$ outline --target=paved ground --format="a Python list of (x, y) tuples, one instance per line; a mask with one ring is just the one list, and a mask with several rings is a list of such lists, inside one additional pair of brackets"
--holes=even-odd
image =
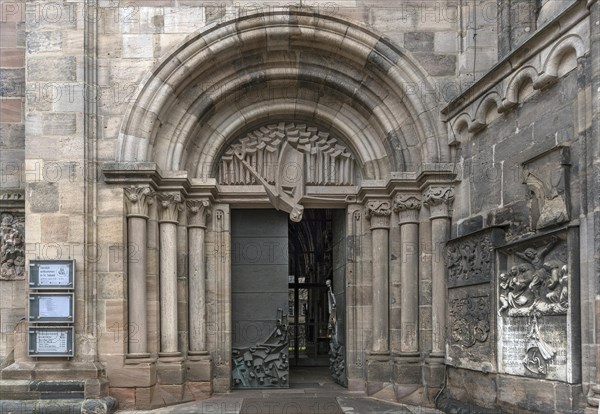
[(216, 394), (208, 400), (183, 404), (175, 406), (148, 411), (119, 411), (118, 414), (372, 414), (436, 414), (440, 411), (385, 402), (371, 398), (360, 392), (352, 392), (332, 382), (326, 369), (300, 368), (293, 371), (290, 376), (290, 388), (283, 390), (258, 390), (236, 391), (229, 394)]

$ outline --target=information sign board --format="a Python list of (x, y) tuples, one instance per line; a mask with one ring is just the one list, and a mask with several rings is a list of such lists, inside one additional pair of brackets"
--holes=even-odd
[(74, 289), (75, 271), (75, 260), (31, 260), (29, 267), (29, 284), (31, 289), (41, 290), (62, 289)]
[(28, 356), (33, 357), (74, 357), (73, 327), (59, 327), (37, 326), (29, 328), (28, 341)]
[(73, 293), (29, 293), (29, 323), (74, 323), (74, 297)]

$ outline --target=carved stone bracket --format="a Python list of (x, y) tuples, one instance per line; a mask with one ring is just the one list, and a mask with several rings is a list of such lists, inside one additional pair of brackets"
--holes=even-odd
[(0, 257), (1, 261), (0, 274), (0, 280), (19, 280), (24, 279), (25, 257), (24, 248), (25, 238), (25, 221), (24, 217), (10, 214), (2, 214), (1, 218), (0, 237)]
[(392, 209), (391, 204), (389, 200), (372, 200), (366, 203), (367, 212), (367, 216), (371, 223), (371, 229), (382, 228), (389, 228)]
[(165, 222), (178, 223), (178, 216), (179, 212), (183, 210), (183, 200), (181, 194), (177, 192), (170, 193), (157, 193), (158, 205), (158, 214), (160, 222)]
[(209, 201), (205, 199), (197, 200), (193, 199), (186, 202), (188, 218), (188, 227), (206, 228), (206, 219), (211, 216), (211, 205)]
[(420, 196), (416, 194), (398, 194), (394, 200), (394, 211), (399, 214), (399, 219), (401, 224), (410, 223), (414, 223), (418, 222), (419, 211), (420, 211), (422, 204)]
[(424, 205), (430, 208), (430, 214), (431, 218), (440, 218), (449, 216), (449, 210), (455, 198), (454, 189), (450, 187), (438, 187), (432, 186), (427, 189), (423, 195), (423, 205)]
[(155, 195), (154, 190), (147, 186), (132, 186), (123, 188), (126, 199), (127, 217), (137, 216), (147, 218), (148, 218), (148, 211), (149, 205), (153, 204)]

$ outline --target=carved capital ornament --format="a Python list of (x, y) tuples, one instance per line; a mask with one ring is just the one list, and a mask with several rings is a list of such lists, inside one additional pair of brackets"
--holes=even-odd
[(206, 228), (206, 219), (212, 214), (211, 209), (211, 205), (209, 201), (205, 199), (195, 200), (193, 199), (186, 202), (188, 217), (188, 227), (193, 228)]
[(413, 194), (398, 194), (394, 200), (394, 211), (399, 214), (400, 224), (403, 224), (418, 221), (418, 217), (422, 204), (420, 196)]
[(127, 217), (136, 217), (148, 218), (148, 213), (149, 205), (153, 204), (156, 193), (149, 186), (132, 186), (124, 188), (124, 191), (126, 203)]
[(183, 210), (182, 202), (183, 202), (181, 194), (177, 192), (171, 193), (157, 193), (158, 205), (158, 214), (159, 222), (168, 223), (178, 223), (178, 216), (179, 212)]
[(390, 219), (392, 211), (392, 207), (390, 201), (386, 200), (374, 200), (367, 202), (366, 206), (367, 212), (367, 216), (371, 223), (371, 229), (382, 228), (389, 228), (390, 224)]
[(438, 187), (432, 186), (427, 189), (423, 195), (423, 205), (424, 205), (430, 208), (431, 218), (437, 218), (448, 217), (450, 208), (455, 198), (453, 187)]

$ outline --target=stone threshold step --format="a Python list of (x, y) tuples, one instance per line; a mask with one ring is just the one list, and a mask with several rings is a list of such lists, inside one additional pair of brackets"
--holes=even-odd
[(34, 380), (0, 380), (0, 399), (5, 400), (46, 400), (57, 399), (80, 400), (84, 399), (84, 395), (85, 381), (56, 381)]
[(117, 408), (117, 401), (111, 397), (105, 397), (100, 399), (85, 399), (87, 400), (75, 399), (31, 400), (0, 400), (0, 413), (23, 414), (54, 414), (58, 413), (69, 414), (87, 414), (91, 413), (98, 414), (110, 414), (115, 412)]

